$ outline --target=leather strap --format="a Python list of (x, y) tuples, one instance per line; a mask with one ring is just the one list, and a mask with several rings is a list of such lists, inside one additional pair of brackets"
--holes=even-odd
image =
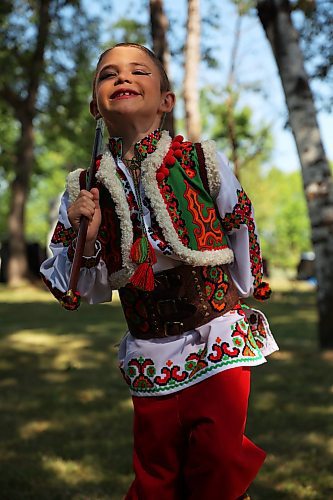
[(199, 327), (233, 309), (239, 301), (237, 289), (230, 276), (227, 266), (195, 266), (182, 265), (175, 268), (155, 274), (155, 290), (151, 292), (144, 292), (129, 284), (119, 289), (119, 295), (129, 329), (133, 336), (142, 339), (161, 338), (176, 335), (181, 335), (185, 332)]

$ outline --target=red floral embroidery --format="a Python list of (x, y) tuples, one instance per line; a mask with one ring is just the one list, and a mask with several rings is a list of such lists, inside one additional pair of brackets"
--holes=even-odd
[(257, 236), (255, 233), (255, 226), (252, 214), (252, 205), (244, 190), (237, 190), (238, 197), (238, 201), (232, 212), (225, 215), (222, 221), (224, 228), (229, 232), (236, 228), (240, 228), (241, 224), (245, 224), (248, 229), (250, 254), (251, 268), (251, 272), (254, 278), (254, 286), (256, 287), (261, 284), (262, 276), (262, 261), (260, 249)]
[(188, 231), (186, 227), (185, 222), (180, 216), (177, 210), (178, 206), (178, 202), (174, 192), (172, 191), (171, 187), (165, 184), (161, 188), (161, 192), (164, 199), (168, 206), (168, 210), (173, 224), (182, 243), (186, 246), (188, 246), (189, 240)]
[(132, 359), (129, 363), (128, 376), (130, 377), (136, 374), (138, 374), (132, 382), (133, 388), (140, 390), (154, 387), (149, 377), (153, 375), (155, 371), (154, 362), (150, 359), (145, 359), (141, 357), (138, 359)]
[(73, 228), (72, 227), (66, 228), (65, 228), (64, 224), (58, 221), (58, 222), (55, 228), (51, 241), (54, 244), (61, 244), (65, 247), (69, 246), (74, 239), (76, 238), (76, 234)]
[(170, 382), (180, 382), (184, 381), (187, 377), (188, 375), (186, 371), (180, 371), (180, 367), (176, 365), (171, 368), (165, 367), (161, 369), (162, 376), (157, 376), (154, 380), (155, 384), (160, 385), (158, 386), (163, 386), (167, 384), (170, 384)]
[(234, 358), (239, 356), (240, 350), (237, 348), (230, 347), (230, 345), (226, 342), (222, 342), (222, 341), (219, 337), (215, 340), (217, 341), (212, 346), (212, 350), (213, 352), (209, 354), (208, 359), (210, 361), (216, 363), (221, 361), (224, 355), (226, 355), (231, 358)]

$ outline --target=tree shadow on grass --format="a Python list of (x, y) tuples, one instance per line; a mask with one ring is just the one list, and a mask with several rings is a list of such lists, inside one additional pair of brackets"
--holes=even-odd
[[(115, 344), (119, 341), (125, 329), (125, 322), (119, 305), (82, 306), (77, 314), (64, 311), (58, 303), (28, 303), (0, 304), (2, 356), (0, 360), (1, 380), (0, 440), (2, 444), (0, 486), (1, 498), (13, 500), (19, 499), (90, 499), (122, 499), (131, 481), (132, 409), (129, 394), (117, 368)], [(281, 350), (270, 358), (268, 364), (252, 370), (253, 384), (247, 434), (268, 452), (268, 458), (251, 490), (254, 500), (297, 499), (320, 499), (333, 497), (331, 480), (332, 460), (332, 422), (331, 391), (332, 359), (327, 358), (318, 351), (315, 330), (316, 318), (313, 293), (278, 293), (270, 304), (259, 305), (266, 312)]]
[(55, 303), (0, 304), (0, 312), (3, 319), (0, 339), (3, 355), (0, 362), (1, 376), (1, 414), (0, 437), (2, 448), (1, 456), (0, 497), (12, 500), (19, 499), (39, 499), (96, 498), (121, 499), (131, 481), (132, 409), (128, 391), (117, 368), (115, 343), (119, 341), (125, 329), (125, 325), (120, 307), (107, 305), (96, 307), (83, 306), (78, 314), (64, 311)]
[(307, 292), (299, 293), (283, 293), (271, 303), (263, 307), (270, 320), (272, 330), (280, 346), (280, 351), (271, 356), (268, 363), (253, 370), (253, 383), (248, 424), (248, 433), (268, 454), (267, 460), (251, 490), (256, 500), (277, 499), (316, 499), (333, 498), (333, 485), (331, 472), (333, 468), (333, 449), (332, 388), (333, 354), (320, 352), (316, 333), (317, 323), (314, 294)]

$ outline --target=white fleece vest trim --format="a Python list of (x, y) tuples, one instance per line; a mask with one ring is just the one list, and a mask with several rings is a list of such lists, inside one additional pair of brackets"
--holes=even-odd
[[(123, 265), (122, 269), (112, 274), (108, 277), (111, 288), (116, 289), (127, 284), (135, 269), (136, 265), (130, 261), (129, 256), (133, 236), (127, 201), (122, 188), (121, 182), (116, 175), (116, 167), (112, 156), (107, 150), (103, 157), (99, 170), (96, 174), (96, 178), (103, 183), (110, 193), (115, 203), (116, 211), (120, 221), (121, 231), (121, 249)], [(77, 197), (80, 191), (80, 184), (79, 180), (82, 169), (77, 169), (69, 174), (67, 178), (66, 188), (69, 194), (69, 200), (72, 204)]]
[(74, 202), (78, 196), (80, 192), (80, 183), (79, 181), (80, 175), (83, 170), (84, 169), (77, 169), (74, 171), (69, 173), (67, 177), (66, 186), (66, 190), (67, 190), (69, 194), (69, 198), (70, 204)]
[(213, 140), (202, 141), (201, 145), (204, 155), (207, 174), (207, 179), (211, 197), (215, 200), (220, 190), (221, 184), (221, 180), (218, 167), (218, 160), (217, 153), (216, 144)]
[[(231, 263), (234, 259), (233, 251), (227, 248), (216, 250), (207, 250), (205, 251), (193, 250), (183, 245), (175, 229), (163, 198), (160, 192), (156, 178), (156, 173), (170, 147), (171, 140), (168, 134), (163, 132), (156, 151), (147, 157), (142, 163), (141, 169), (142, 173), (142, 181), (145, 191), (153, 209), (158, 223), (162, 229), (164, 237), (171, 246), (176, 255), (189, 265), (215, 265)], [(206, 147), (206, 152), (208, 152), (208, 158), (211, 163), (213, 162), (211, 149)], [(215, 162), (217, 158), (215, 154)], [(215, 187), (214, 181), (213, 186)]]
[(134, 272), (136, 265), (131, 260), (129, 255), (133, 241), (133, 229), (128, 205), (121, 181), (118, 176), (116, 170), (116, 164), (110, 151), (106, 150), (101, 160), (100, 167), (96, 175), (97, 180), (101, 182), (108, 190), (115, 204), (115, 209), (119, 219), (121, 234), (121, 242), (120, 240), (122, 259), (123, 269), (114, 273), (109, 276), (110, 285), (116, 288), (123, 286), (127, 283), (129, 278)]

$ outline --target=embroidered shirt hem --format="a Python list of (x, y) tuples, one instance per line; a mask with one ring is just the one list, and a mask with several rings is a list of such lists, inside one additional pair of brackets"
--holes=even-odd
[(262, 312), (245, 307), (233, 310), (203, 326), (179, 336), (158, 339), (142, 340), (134, 338), (129, 332), (122, 340), (119, 350), (119, 356), (120, 368), (132, 394), (136, 396), (153, 396), (164, 395), (176, 392), (206, 379), (222, 371), (238, 366), (256, 366), (266, 362), (265, 357), (278, 349), (265, 317)]

